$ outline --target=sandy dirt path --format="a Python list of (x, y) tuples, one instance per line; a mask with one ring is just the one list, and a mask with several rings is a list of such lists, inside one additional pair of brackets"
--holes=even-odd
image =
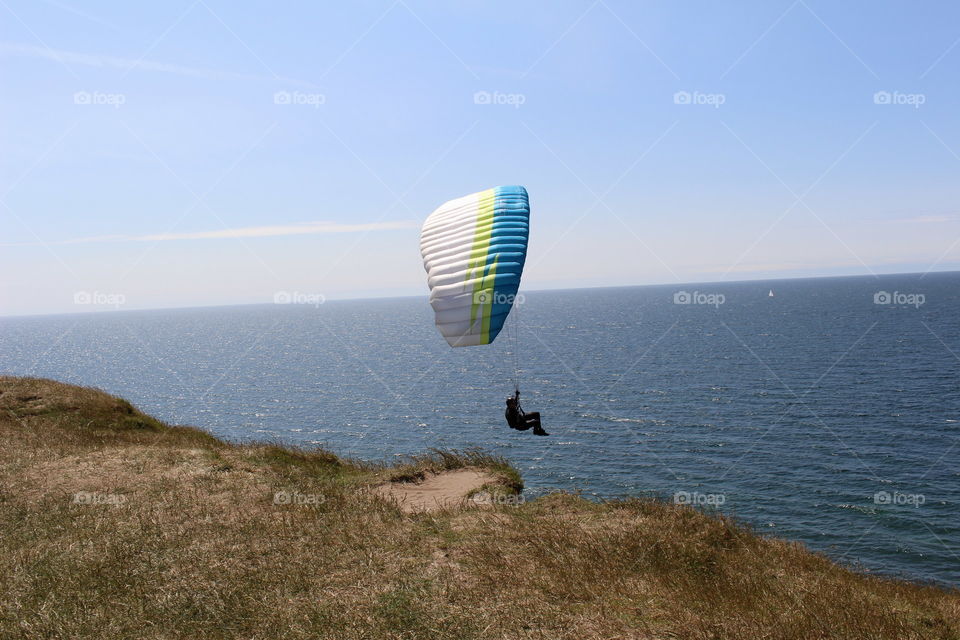
[(458, 469), (430, 475), (420, 482), (396, 482), (379, 485), (375, 490), (378, 494), (396, 501), (402, 510), (407, 513), (430, 511), (458, 506), (464, 503), (466, 495), (473, 490), (498, 479), (490, 473), (469, 469)]

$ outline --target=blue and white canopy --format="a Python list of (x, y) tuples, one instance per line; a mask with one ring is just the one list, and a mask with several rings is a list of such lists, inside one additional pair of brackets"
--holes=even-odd
[(452, 347), (489, 344), (497, 337), (513, 305), (519, 286), (527, 250), (529, 226), (529, 204), (527, 191), (521, 186), (500, 186), (444, 203), (426, 219), (421, 232), (421, 251), (428, 278), (431, 305), (435, 312), (435, 321), (440, 332)]

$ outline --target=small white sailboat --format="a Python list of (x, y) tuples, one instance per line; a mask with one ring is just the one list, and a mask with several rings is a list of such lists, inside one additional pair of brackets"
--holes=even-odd
[(772, 289), (770, 291), (769, 289), (768, 297), (774, 297), (774, 293)]

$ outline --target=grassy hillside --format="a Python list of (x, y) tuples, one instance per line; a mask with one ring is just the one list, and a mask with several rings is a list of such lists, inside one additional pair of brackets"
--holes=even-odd
[(504, 461), (476, 453), (434, 453), (397, 468), (347, 461), (328, 453), (266, 445), (236, 446), (193, 428), (168, 426), (136, 410), (127, 402), (98, 391), (38, 379), (0, 378), (0, 638), (370, 638), (899, 638), (960, 638), (960, 594), (850, 572), (792, 542), (758, 537), (727, 519), (703, 514), (689, 508), (647, 499), (598, 504), (560, 493), (521, 505), (515, 501), (408, 516), (370, 490), (385, 480), (416, 479), (426, 471), (468, 466), (490, 470), (500, 479), (498, 491), (509, 493), (521, 487), (519, 476)]

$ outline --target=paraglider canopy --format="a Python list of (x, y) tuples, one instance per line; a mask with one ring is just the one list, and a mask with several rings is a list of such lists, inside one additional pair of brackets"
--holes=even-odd
[(513, 306), (519, 286), (527, 250), (529, 223), (529, 201), (526, 189), (521, 186), (500, 186), (446, 202), (429, 215), (421, 230), (421, 252), (428, 277), (431, 304), (439, 331), (452, 347), (483, 345), (495, 340)]

